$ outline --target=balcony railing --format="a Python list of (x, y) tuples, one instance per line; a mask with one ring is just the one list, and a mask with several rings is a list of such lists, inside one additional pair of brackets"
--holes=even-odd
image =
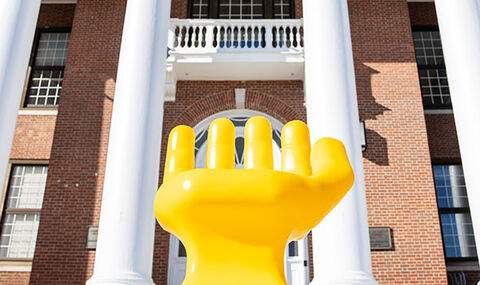
[(223, 52), (227, 53), (248, 52), (287, 52), (300, 53), (303, 49), (303, 29), (302, 20), (298, 19), (252, 20), (218, 20), (204, 19), (200, 20), (184, 19), (172, 19), (169, 34), (169, 48), (171, 53), (187, 54), (190, 53), (219, 53)]

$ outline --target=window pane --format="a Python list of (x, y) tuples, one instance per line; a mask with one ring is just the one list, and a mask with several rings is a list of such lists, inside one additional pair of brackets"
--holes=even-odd
[(197, 19), (208, 18), (208, 14), (209, 8), (208, 0), (193, 0), (192, 3), (191, 18)]
[(25, 213), (23, 214), (6, 214), (2, 229), (2, 234), (0, 240), (0, 258), (33, 258), (39, 222), (39, 213)]
[(6, 206), (8, 210), (14, 208), (27, 209), (40, 209), (42, 205), (47, 175), (48, 166), (14, 166), (12, 175), (9, 186)]
[(413, 33), (414, 45), (417, 59), (417, 63), (421, 65), (440, 65), (444, 64), (444, 60), (440, 35), (439, 31), (415, 31)]
[(433, 168), (435, 183), (435, 187), (437, 196), (438, 208), (468, 208), (468, 200), (462, 166), (460, 165), (434, 165)]
[(27, 95), (27, 106), (54, 106), (58, 105), (59, 97), (62, 89), (63, 71), (61, 70), (50, 70), (46, 69), (44, 70), (34, 70), (31, 75), (29, 91)]
[(298, 250), (298, 243), (297, 241), (293, 241), (288, 244), (288, 256), (291, 257), (295, 257), (299, 255)]
[(454, 213), (452, 214), (441, 214), (441, 222), (445, 253), (447, 257), (453, 258), (460, 257), (477, 257), (473, 229), (470, 214), (466, 213)]
[(277, 19), (285, 19), (292, 18), (291, 7), (291, 0), (275, 0), (274, 3), (274, 13), (273, 17)]
[(69, 37), (69, 33), (42, 33), (39, 40), (35, 60), (35, 66), (64, 66), (67, 52)]
[(420, 69), (419, 71), (421, 90), (423, 99), (423, 103), (425, 108), (434, 107), (451, 107), (451, 100), (449, 88), (448, 81), (445, 69), (433, 69)]
[(178, 257), (186, 257), (186, 250), (182, 242), (181, 241), (177, 241), (179, 242), (178, 253)]
[(264, 11), (263, 0), (219, 0), (219, 19), (260, 19), (264, 18)]

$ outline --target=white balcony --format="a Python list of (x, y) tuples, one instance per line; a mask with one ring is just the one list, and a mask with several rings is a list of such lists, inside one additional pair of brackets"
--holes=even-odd
[(247, 20), (226, 20), (204, 19), (199, 20), (187, 19), (172, 19), (169, 34), (169, 56), (167, 61), (169, 96), (174, 96), (175, 84), (177, 80), (303, 80), (304, 59), (303, 52), (303, 25), (301, 19)]

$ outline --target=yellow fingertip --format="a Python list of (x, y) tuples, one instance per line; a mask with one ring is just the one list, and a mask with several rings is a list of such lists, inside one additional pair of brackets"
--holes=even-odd
[(310, 139), (309, 130), (306, 124), (303, 121), (295, 120), (287, 123), (282, 129), (281, 139), (282, 143), (282, 147), (295, 146), (310, 146)]
[(232, 122), (226, 118), (221, 118), (213, 121), (210, 125), (208, 135), (206, 162), (206, 167), (212, 169), (230, 169), (235, 167), (235, 128)]
[(194, 168), (195, 163), (194, 158), (194, 153), (195, 135), (194, 131), (190, 126), (181, 125), (176, 127), (170, 132), (168, 142), (166, 158), (164, 172), (164, 181), (171, 177), (179, 172), (187, 170)]
[(322, 178), (324, 183), (333, 184), (347, 184), (351, 186), (354, 179), (354, 173), (349, 161), (347, 153), (343, 143), (337, 139), (331, 138), (322, 138), (317, 141), (312, 149), (311, 162), (313, 174)]
[(244, 169), (273, 169), (272, 130), (270, 122), (264, 117), (257, 116), (249, 119), (246, 124), (245, 129)]
[(296, 120), (288, 123), (283, 127), (281, 136), (282, 146), (282, 156), (281, 167), (283, 171), (289, 172), (301, 175), (311, 175), (310, 158), (310, 139), (308, 127), (304, 122)]

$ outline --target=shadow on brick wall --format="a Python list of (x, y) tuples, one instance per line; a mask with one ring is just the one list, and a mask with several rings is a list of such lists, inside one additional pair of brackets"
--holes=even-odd
[(389, 166), (387, 139), (374, 130), (369, 128), (369, 122), (377, 120), (379, 116), (383, 115), (386, 112), (392, 110), (378, 103), (372, 92), (372, 76), (380, 73), (380, 72), (362, 63), (356, 63), (356, 84), (360, 116), (361, 120), (365, 121), (366, 127), (367, 147), (363, 157), (374, 163), (381, 166)]

